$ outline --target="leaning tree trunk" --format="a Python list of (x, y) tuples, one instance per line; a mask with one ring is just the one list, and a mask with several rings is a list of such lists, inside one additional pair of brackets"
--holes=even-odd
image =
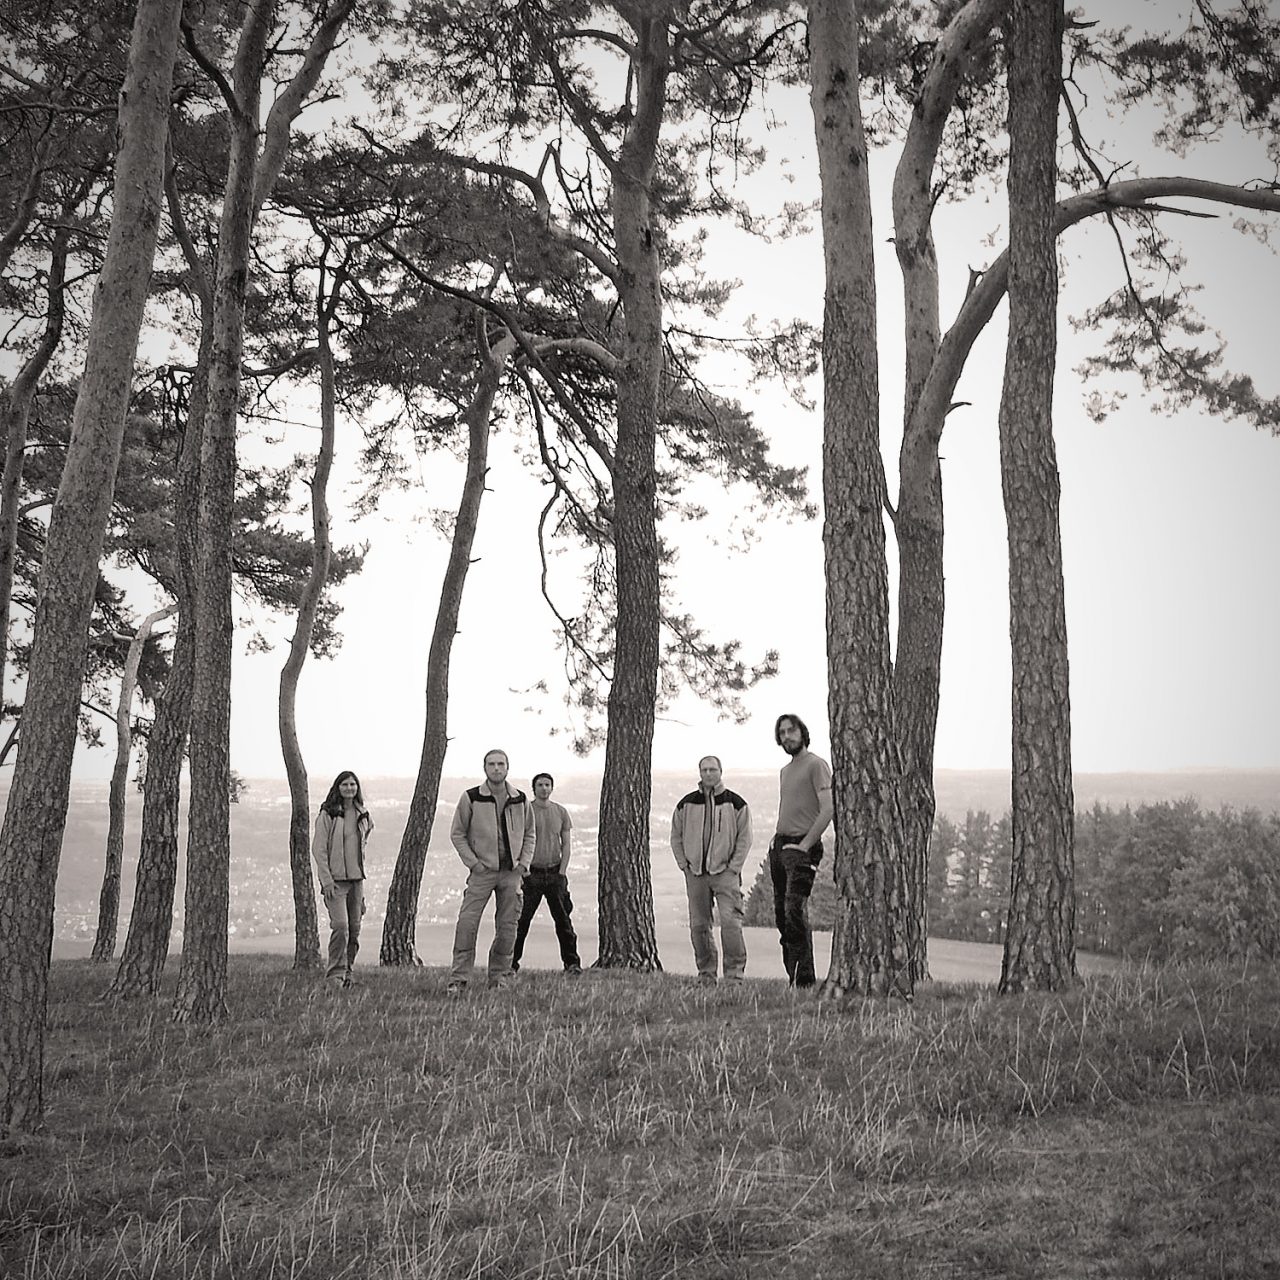
[(0, 476), (0, 720), (4, 714), (3, 690), (5, 681), (13, 583), (15, 568), (22, 476), (30, 412), (39, 380), (48, 366), (60, 342), (65, 312), (64, 286), (68, 235), (65, 227), (59, 227), (53, 241), (47, 293), (48, 301), (45, 328), (38, 345), (25, 362), (9, 389), (5, 417), (5, 447), (3, 472)]
[(179, 845), (181, 775), (189, 731), (194, 671), (194, 611), (197, 592), (195, 527), (198, 515), (200, 454), (212, 347), (212, 289), (203, 263), (187, 230), (172, 168), (165, 179), (170, 218), (188, 261), (188, 278), (199, 299), (200, 335), (186, 423), (174, 477), (175, 585), (179, 606), (174, 652), (149, 739), (139, 852), (129, 930), (108, 996), (120, 999), (153, 997), (158, 993), (171, 938)]
[(484, 346), (483, 323), (480, 319), (481, 355), (477, 388), (463, 416), (468, 428), (467, 467), (429, 651), (426, 685), (426, 713), (422, 752), (407, 820), (389, 888), (380, 951), (381, 965), (411, 965), (417, 962), (415, 943), (417, 907), (424, 865), (439, 796), (439, 789), (447, 743), (448, 684), (451, 654), (484, 490), (492, 408), (505, 364), (514, 344), (506, 337), (491, 351)]
[(331, 553), (331, 540), (327, 488), (334, 452), (335, 430), (334, 368), (329, 326), (343, 280), (341, 272), (335, 282), (331, 301), (326, 295), (323, 269), (317, 300), (317, 328), (321, 397), (321, 441), (310, 489), (313, 526), (312, 568), (300, 604), (290, 651), (280, 675), (278, 720), (281, 745), (290, 791), (289, 859), (295, 911), (295, 970), (318, 970), (321, 962), (314, 882), (310, 865), (310, 827), (308, 778), (297, 733), (296, 700), (299, 679), (311, 641), (318, 609), (327, 582)]
[(917, 95), (893, 185), (894, 245), (903, 281), (905, 332), (904, 432), (900, 455), (899, 500), (893, 523), (899, 553), (898, 622), (894, 669), (894, 710), (902, 760), (902, 798), (909, 897), (909, 925), (913, 982), (927, 979), (928, 892), (930, 848), (936, 807), (933, 772), (940, 683), (945, 602), (943, 566), (943, 494), (938, 445), (945, 417), (941, 415), (924, 429), (912, 429), (922, 393), (938, 353), (941, 338), (938, 265), (931, 220), (936, 203), (935, 169), (945, 127), (966, 74), (1008, 0), (970, 0), (950, 21), (936, 43)]
[(874, 266), (867, 151), (860, 110), (857, 7), (846, 0), (810, 0), (811, 91), (821, 178), (826, 286), (823, 350), (824, 392), (824, 539), (827, 592), (827, 637), (835, 828), (834, 874), (839, 898), (826, 994), (912, 991), (900, 765), (894, 726), (884, 514), (885, 482), (880, 452)]
[(254, 0), (247, 10), (234, 63), (231, 147), (218, 242), (218, 262), (214, 285), (213, 344), (201, 454), (198, 537), (198, 591), (195, 608), (195, 663), (190, 734), (191, 779), (182, 959), (173, 1010), (175, 1021), (212, 1022), (225, 1016), (229, 895), (230, 682), (232, 637), (232, 535), (236, 464), (236, 440), (244, 310), (253, 222), (261, 84), (275, 7), (274, 0)]
[(147, 615), (132, 638), (124, 667), (116, 717), (117, 753), (109, 788), (109, 822), (106, 846), (104, 877), (99, 900), (99, 920), (90, 959), (100, 962), (110, 961), (114, 953), (118, 922), (123, 855), (127, 776), (132, 747), (131, 709), (143, 648), (155, 625), (176, 612), (177, 605), (173, 604)]
[(614, 224), (620, 279), (622, 329), (617, 386), (617, 442), (613, 466), (614, 540), (617, 604), (613, 674), (609, 695), (605, 761), (599, 804), (598, 871), (599, 947), (597, 965), (651, 971), (659, 968), (652, 890), (649, 831), (652, 749), (658, 691), (660, 594), (656, 499), (656, 424), (663, 355), (662, 306), (657, 234), (650, 196), (669, 73), (668, 32), (664, 21), (645, 18), (637, 23), (636, 114), (621, 149), (613, 186)]
[(64, 827), (89, 624), (99, 560), (121, 446), (126, 408), (159, 222), (164, 140), (177, 44), (180, 5), (177, 0), (140, 0), (135, 18), (128, 69), (118, 117), (120, 148), (117, 160), (111, 228), (95, 295), (86, 360), (74, 411), (71, 438), (51, 518), (39, 586), (22, 735), (0, 840), (0, 989), (0, 1133), (32, 1130), (41, 1120), (44, 1034), (56, 874)]
[(1073, 843), (1074, 804), (1071, 767), (1068, 657), (1059, 515), (1059, 483), (1052, 429), (1052, 398), (1056, 352), (1057, 275), (1055, 237), (1056, 129), (1064, 17), (1061, 0), (1013, 0), (1008, 61), (1010, 154), (1009, 335), (999, 420), (1002, 485), (1008, 526), (1013, 693), (1013, 848), (1009, 905), (1000, 990), (1061, 989), (1076, 981)]

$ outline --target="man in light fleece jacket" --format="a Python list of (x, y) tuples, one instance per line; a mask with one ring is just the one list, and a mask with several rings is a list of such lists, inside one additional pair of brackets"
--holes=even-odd
[(537, 840), (533, 810), (525, 794), (506, 783), (510, 763), (504, 750), (494, 749), (484, 756), (485, 782), (464, 792), (458, 803), (451, 828), (451, 841), (469, 872), (456, 925), (449, 993), (459, 995), (469, 981), (474, 963), (477, 932), (483, 911), (491, 895), (496, 898), (495, 934), (488, 958), (488, 985), (504, 985), (512, 976), (512, 956), (521, 903), (521, 883), (530, 866)]
[(700, 787), (679, 800), (672, 818), (671, 844), (677, 863), (685, 874), (689, 906), (690, 933), (700, 982), (713, 986), (717, 980), (718, 957), (712, 927), (712, 899), (719, 910), (726, 982), (741, 982), (747, 959), (743, 927), (741, 874), (752, 839), (750, 813), (745, 799), (723, 786), (720, 758), (709, 754), (699, 762)]

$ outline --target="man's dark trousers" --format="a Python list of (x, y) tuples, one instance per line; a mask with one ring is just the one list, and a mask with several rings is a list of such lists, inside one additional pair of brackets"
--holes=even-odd
[(532, 919), (541, 901), (545, 898), (555, 926), (562, 962), (565, 969), (576, 969), (580, 967), (576, 934), (571, 921), (572, 905), (567, 878), (554, 869), (544, 869), (533, 867), (523, 881), (523, 903), (517, 927), (513, 956), (513, 970), (518, 969), (524, 945)]
[(785, 845), (798, 843), (804, 837), (778, 834), (771, 843), (768, 858), (769, 871), (774, 893), (775, 919), (780, 936), (784, 963), (789, 982), (798, 988), (814, 986), (816, 979), (814, 965), (811, 929), (808, 914), (808, 901), (814, 882), (817, 866), (822, 856), (821, 841), (810, 850), (784, 849)]

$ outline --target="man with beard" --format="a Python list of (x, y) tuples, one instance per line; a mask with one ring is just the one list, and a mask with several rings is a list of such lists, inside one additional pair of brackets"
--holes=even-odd
[(823, 852), (821, 837), (833, 818), (832, 782), (829, 764), (809, 750), (810, 735), (806, 724), (795, 714), (782, 714), (775, 723), (775, 740), (791, 758), (780, 772), (780, 797), (777, 826), (768, 854), (769, 871), (774, 893), (775, 915), (789, 984), (799, 989), (815, 986), (812, 935), (808, 914), (808, 901)]

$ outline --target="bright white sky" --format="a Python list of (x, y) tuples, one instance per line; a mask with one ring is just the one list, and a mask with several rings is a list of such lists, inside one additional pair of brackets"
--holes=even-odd
[[(1071, 662), (1074, 763), (1079, 771), (1280, 767), (1280, 573), (1280, 438), (1192, 413), (1156, 416), (1134, 378), (1123, 406), (1102, 426), (1086, 417), (1077, 366), (1096, 340), (1066, 323), (1117, 287), (1117, 251), (1104, 227), (1072, 230), (1062, 244), (1064, 278), (1056, 409)], [(367, 775), (412, 776), (421, 750), (426, 655), (447, 548), (425, 518), (430, 509), (456, 506), (462, 469), (449, 457), (419, 462), (420, 489), (394, 496), (358, 527), (345, 518), (358, 436), (342, 423), (332, 496), (339, 539), (371, 543), (363, 574), (342, 588), (344, 646), (334, 662), (307, 662), (300, 689), (299, 730), (314, 790), (342, 767)], [(796, 711), (810, 722), (818, 751), (827, 750), (821, 523), (767, 522), (749, 553), (735, 553), (729, 526), (745, 495), (709, 492), (709, 519), (676, 532), (680, 595), (715, 636), (741, 638), (748, 657), (774, 646), (781, 654), (781, 674), (746, 697), (752, 718), (745, 726), (717, 723), (713, 712), (688, 697), (660, 717), (654, 767), (694, 771), (702, 753), (719, 753), (727, 771), (779, 765), (771, 724), (780, 711)], [(520, 781), (541, 769), (564, 775), (601, 769), (604, 750), (584, 761), (571, 756), (563, 734), (562, 666), (539, 590), (534, 525), (544, 494), (510, 434), (493, 440), (491, 472), (453, 660), (447, 775), (480, 776), (484, 750), (504, 746)], [(943, 443), (948, 605), (937, 762), (941, 768), (1007, 768), (1010, 736), (1006, 554), (996, 426), (1005, 335), (1003, 307), (971, 359)], [(1228, 337), (1232, 367), (1253, 374), (1265, 394), (1280, 394), (1270, 310), (1280, 269), (1270, 249), (1232, 229), (1232, 212), (1212, 220), (1178, 219), (1205, 317)], [(823, 280), (818, 235), (770, 245), (718, 230), (707, 253), (711, 272), (743, 281), (725, 330), (736, 315), (821, 318)], [(282, 643), (272, 654), (237, 653), (231, 763), (249, 778), (283, 775), (276, 728), (276, 690), (291, 620), (270, 630)], [(895, 493), (902, 309), (887, 199), (893, 157), (875, 156), (885, 455)], [(937, 228), (946, 321), (955, 313), (972, 267), (984, 267), (1004, 245), (1003, 192), (940, 215)], [(816, 190), (811, 120), (803, 94), (773, 94), (778, 124), (761, 138), (785, 163), (752, 180), (752, 199), (776, 204)], [(746, 393), (781, 462), (807, 465), (818, 498), (822, 415), (795, 407), (781, 392)], [(1260, 154), (1219, 144), (1186, 162), (1145, 154), (1140, 173), (1188, 172), (1232, 182), (1268, 176)], [(80, 752), (77, 777), (107, 777), (110, 752)], [(1117, 138), (1123, 125), (1094, 120), (1093, 137)], [(290, 450), (314, 448), (313, 431), (289, 434)], [(542, 678), (552, 687), (549, 698), (525, 692)]]

